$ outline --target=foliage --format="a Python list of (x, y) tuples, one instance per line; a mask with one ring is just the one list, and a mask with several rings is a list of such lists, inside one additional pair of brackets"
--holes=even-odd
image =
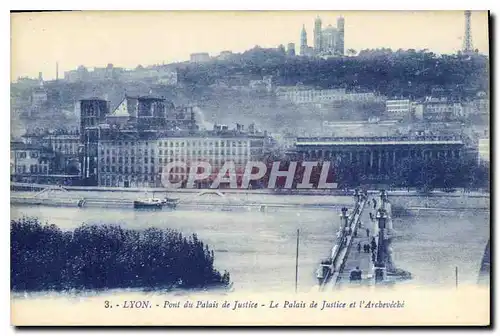
[(446, 190), (450, 190), (453, 188), (487, 188), (489, 185), (489, 166), (482, 164), (478, 165), (474, 162), (455, 158), (446, 160), (438, 159), (431, 159), (425, 160), (421, 158), (407, 158), (400, 161), (396, 166), (391, 177), (392, 187), (402, 187), (406, 188), (415, 187), (421, 190), (426, 191), (440, 188)]
[(344, 57), (324, 59), (316, 59), (299, 57), (287, 58), (277, 50), (256, 47), (227, 61), (216, 61), (205, 64), (192, 64), (179, 69), (179, 81), (187, 85), (200, 86), (215, 84), (219, 79), (227, 80), (234, 77), (246, 77), (251, 78), (272, 75), (277, 85), (295, 85), (299, 83), (324, 88), (344, 87), (349, 90), (372, 91), (389, 97), (400, 96), (417, 98), (432, 94), (433, 89), (438, 88), (447, 91), (450, 95), (466, 98), (480, 91), (488, 91), (488, 57), (481, 55), (437, 55), (426, 50), (419, 51), (411, 50), (399, 50), (395, 52), (389, 49), (361, 50), (357, 57)]
[(220, 274), (213, 268), (214, 254), (195, 234), (187, 238), (177, 231), (167, 229), (149, 228), (145, 230), (131, 230), (109, 225), (82, 225), (72, 232), (65, 232), (54, 225), (42, 225), (36, 218), (23, 218), (18, 220), (11, 220), (11, 290), (24, 290), (35, 291), (40, 290), (142, 288), (146, 289), (167, 288), (177, 285), (188, 288), (197, 288), (230, 284), (229, 273)]

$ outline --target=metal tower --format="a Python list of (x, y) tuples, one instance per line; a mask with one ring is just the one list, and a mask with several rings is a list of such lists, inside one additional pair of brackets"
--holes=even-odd
[(464, 15), (465, 17), (465, 31), (463, 43), (463, 53), (471, 53), (475, 50), (473, 50), (473, 46), (471, 32), (471, 11), (465, 11)]

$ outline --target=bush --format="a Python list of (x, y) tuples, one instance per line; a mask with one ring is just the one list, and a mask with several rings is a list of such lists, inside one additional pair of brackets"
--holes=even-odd
[(24, 218), (17, 220), (11, 220), (11, 291), (32, 291), (78, 289), (142, 288), (146, 290), (167, 289), (175, 286), (186, 288), (205, 288), (213, 286), (227, 286), (231, 282), (227, 271), (222, 275), (213, 268), (214, 254), (195, 234), (187, 238), (175, 230), (151, 228), (144, 230), (132, 230), (124, 229), (119, 226), (103, 225), (82, 225), (72, 232), (64, 232), (54, 225), (43, 225), (35, 218)]

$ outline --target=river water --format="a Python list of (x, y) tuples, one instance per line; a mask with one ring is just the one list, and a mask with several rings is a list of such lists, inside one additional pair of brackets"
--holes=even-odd
[[(340, 207), (349, 202), (346, 198), (338, 198), (338, 208), (287, 208), (269, 207), (265, 213), (253, 207), (224, 211), (217, 207), (200, 210), (192, 206), (184, 208), (180, 205), (176, 211), (136, 211), (129, 209), (76, 208), (16, 205), (11, 206), (11, 219), (19, 218), (24, 216), (37, 217), (42, 221), (57, 225), (63, 229), (73, 229), (83, 223), (121, 224), (125, 228), (143, 229), (151, 226), (176, 229), (187, 235), (194, 233), (215, 251), (215, 265), (220, 271), (229, 270), (236, 290), (265, 292), (292, 291), (295, 285), (295, 265), (297, 230), (299, 228), (299, 269), (298, 290), (308, 292), (316, 284), (315, 271), (320, 260), (328, 255), (332, 245), (334, 233), (338, 227)], [(489, 212), (470, 210), (425, 210), (393, 219), (394, 229), (400, 234), (393, 243), (393, 255), (396, 266), (411, 272), (414, 276), (413, 283), (424, 286), (455, 285), (455, 267), (458, 267), (460, 283), (476, 283), (484, 248), (489, 236)], [(296, 202), (300, 203), (301, 196), (296, 196)]]

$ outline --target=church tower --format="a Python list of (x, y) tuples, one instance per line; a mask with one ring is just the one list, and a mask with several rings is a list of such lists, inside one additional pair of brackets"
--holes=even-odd
[(320, 53), (322, 50), (322, 22), (319, 16), (318, 16), (315, 21), (314, 28), (314, 50), (316, 55)]
[(303, 29), (302, 27), (300, 42), (301, 40), (300, 47), (300, 55), (302, 56), (306, 56), (308, 44), (307, 43), (307, 33), (305, 29), (305, 25), (303, 25)]

